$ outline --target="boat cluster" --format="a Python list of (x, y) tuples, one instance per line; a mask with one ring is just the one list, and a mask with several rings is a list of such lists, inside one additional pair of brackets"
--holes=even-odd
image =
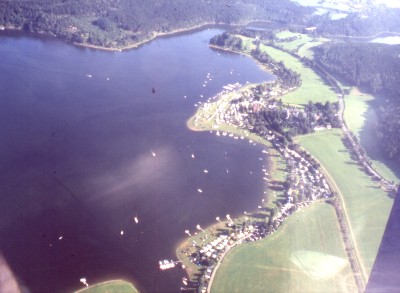
[(165, 270), (170, 269), (175, 267), (177, 262), (176, 262), (172, 260), (161, 260), (163, 261), (159, 261), (159, 267), (161, 270)]

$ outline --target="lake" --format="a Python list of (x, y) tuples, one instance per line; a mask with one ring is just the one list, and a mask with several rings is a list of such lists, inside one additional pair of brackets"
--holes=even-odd
[(33, 38), (20, 33), (1, 32), (0, 37), (0, 191), (0, 250), (21, 284), (31, 292), (69, 292), (84, 287), (78, 280), (85, 276), (90, 284), (114, 278), (122, 278), (134, 282), (142, 292), (178, 292), (184, 272), (180, 269), (161, 272), (158, 268), (158, 259), (175, 259), (175, 247), (185, 236), (186, 228), (194, 232), (197, 224), (206, 226), (214, 222), (216, 216), (224, 217), (228, 213), (234, 216), (255, 208), (260, 202), (263, 191), (262, 174), (261, 147), (226, 137), (218, 137), (207, 132), (193, 132), (187, 129), (186, 121), (196, 110), (194, 104), (213, 96), (229, 83), (260, 82), (274, 77), (262, 71), (253, 60), (240, 55), (212, 50), (208, 46), (209, 39), (222, 30), (213, 28), (155, 40), (137, 49), (123, 52), (106, 52), (72, 46), (57, 40), (39, 37)]

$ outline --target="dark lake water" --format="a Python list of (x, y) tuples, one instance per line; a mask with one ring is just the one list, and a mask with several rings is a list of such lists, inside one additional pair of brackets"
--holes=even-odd
[[(261, 71), (254, 61), (240, 55), (218, 52), (207, 47), (209, 39), (221, 30), (212, 29), (159, 39), (134, 50), (123, 52), (106, 52), (74, 47), (58, 41), (1, 32), (0, 39), (0, 251), (22, 285), (32, 292), (70, 292), (83, 286), (78, 280), (85, 276), (90, 284), (114, 278), (122, 278), (132, 281), (144, 292), (177, 292), (184, 272), (180, 270), (162, 271), (158, 270), (158, 259), (175, 258), (175, 247), (185, 236), (184, 229), (194, 231), (197, 224), (205, 226), (213, 222), (216, 216), (237, 215), (256, 206), (262, 195), (261, 149), (246, 142), (188, 130), (185, 121), (195, 112), (194, 104), (216, 94), (227, 83), (261, 82), (272, 77)], [(204, 88), (203, 83), (208, 73), (213, 77)], [(138, 217), (139, 223), (135, 225), (134, 217)], [(205, 168), (209, 170), (208, 174), (202, 173)]]

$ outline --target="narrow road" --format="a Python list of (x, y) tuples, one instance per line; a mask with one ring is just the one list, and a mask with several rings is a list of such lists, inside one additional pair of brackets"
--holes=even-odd
[(374, 177), (378, 179), (383, 187), (389, 191), (391, 190), (395, 190), (395, 186), (391, 182), (385, 178), (374, 169), (369, 162), (368, 157), (364, 153), (360, 151), (362, 148), (358, 141), (355, 141), (345, 122), (343, 117), (345, 108), (344, 94), (338, 94), (338, 102), (339, 106), (338, 113), (339, 118), (342, 125), (342, 130), (344, 134), (351, 144), (352, 146), (352, 150), (354, 151), (363, 167)]

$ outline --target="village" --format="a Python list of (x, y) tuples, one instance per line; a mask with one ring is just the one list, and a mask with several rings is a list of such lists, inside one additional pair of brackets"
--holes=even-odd
[[(198, 241), (192, 240), (191, 247), (187, 248), (184, 254), (189, 262), (201, 268), (202, 275), (195, 280), (183, 279), (182, 292), (197, 291), (206, 293), (211, 286), (216, 270), (226, 254), (235, 246), (245, 243), (260, 240), (274, 233), (289, 215), (317, 200), (325, 200), (333, 197), (334, 193), (320, 169), (319, 163), (309, 154), (294, 143), (289, 144), (283, 139), (283, 135), (274, 129), (263, 129), (261, 133), (249, 119), (252, 114), (267, 109), (272, 110), (280, 108), (284, 114), (279, 116), (282, 124), (284, 119), (291, 124), (296, 124), (295, 118), (307, 114), (305, 108), (293, 107), (284, 107), (281, 102), (273, 98), (282, 94), (282, 88), (270, 86), (266, 91), (260, 93), (260, 87), (243, 87), (239, 84), (224, 86), (224, 91), (206, 103), (202, 104), (193, 122), (196, 127), (212, 122), (211, 127), (217, 136), (229, 136), (235, 139), (246, 139), (252, 144), (256, 143), (248, 137), (254, 132), (268, 141), (270, 147), (276, 150), (284, 160), (286, 167), (286, 180), (282, 182), (272, 181), (266, 169), (262, 170), (267, 189), (272, 187), (281, 191), (282, 195), (273, 202), (273, 209), (264, 199), (255, 212), (259, 217), (252, 217), (252, 213), (247, 213), (243, 216), (233, 220), (228, 217), (224, 228), (211, 232), (202, 230), (199, 234), (203, 236)], [(318, 123), (318, 118), (313, 126), (312, 131), (332, 128), (329, 123)], [(235, 134), (226, 132), (226, 126), (236, 129)], [(264, 149), (262, 154), (268, 154), (270, 150)], [(322, 117), (322, 113), (313, 115)]]
[[(289, 71), (280, 63), (276, 63), (260, 52), (254, 52), (253, 57), (276, 73), (277, 79), (257, 85), (242, 84), (227, 85), (219, 94), (203, 103), (195, 104), (199, 109), (191, 122), (195, 129), (208, 130), (216, 135), (228, 136), (234, 139), (245, 139), (255, 146), (255, 140), (269, 146), (262, 153), (277, 152), (284, 162), (285, 179), (281, 181), (272, 180), (266, 169), (263, 169), (266, 188), (264, 195), (275, 189), (272, 201), (268, 194), (254, 213), (246, 213), (233, 221), (229, 217), (223, 229), (202, 231), (200, 239), (196, 238), (184, 252), (186, 259), (193, 265), (200, 267), (198, 277), (189, 281), (184, 277), (181, 291), (209, 292), (216, 272), (228, 252), (237, 245), (262, 239), (276, 232), (288, 216), (315, 201), (324, 200), (334, 206), (338, 217), (347, 252), (350, 259), (355, 259), (353, 244), (349, 240), (350, 230), (344, 222), (344, 215), (337, 198), (336, 193), (322, 171), (319, 162), (292, 140), (293, 136), (337, 128), (343, 129), (348, 142), (347, 146), (367, 174), (381, 183), (381, 187), (386, 190), (394, 190), (394, 185), (383, 178), (371, 167), (356, 139), (349, 132), (343, 120), (343, 94), (338, 95), (338, 103), (309, 103), (301, 106), (297, 105), (283, 104), (279, 98), (287, 93), (296, 89), (301, 83), (297, 75)], [(359, 273), (360, 268), (358, 263), (352, 262), (353, 270)], [(222, 41), (235, 40), (229, 36), (224, 36)], [(360, 278), (356, 275), (356, 281), (360, 284)], [(275, 191), (279, 191), (277, 197)]]

